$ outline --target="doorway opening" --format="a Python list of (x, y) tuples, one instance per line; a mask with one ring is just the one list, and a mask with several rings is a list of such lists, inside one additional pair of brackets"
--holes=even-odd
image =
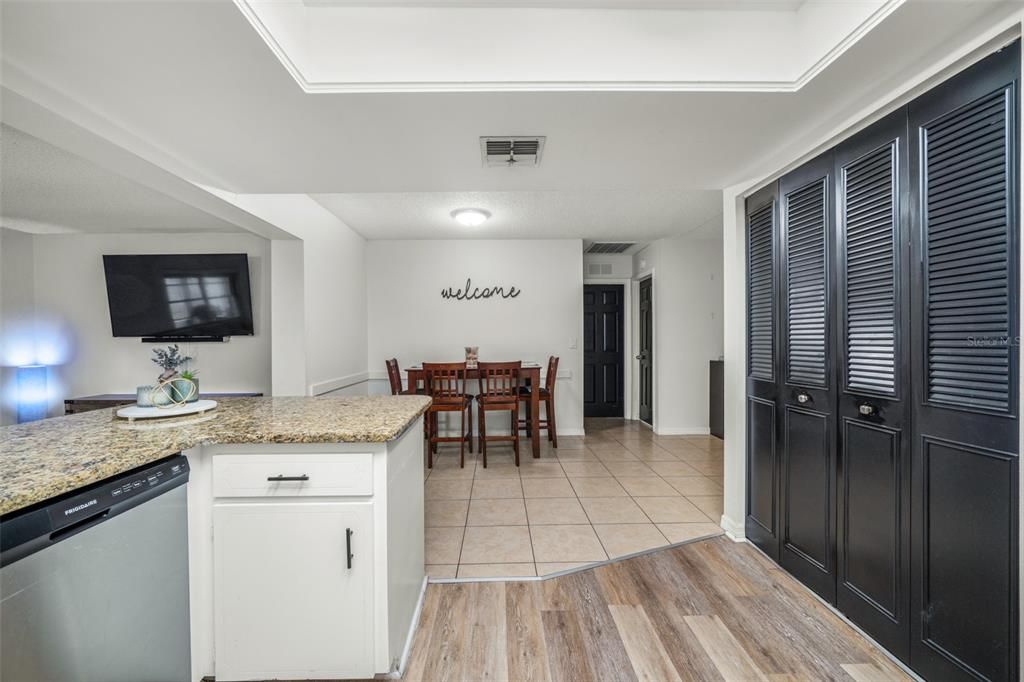
[(639, 282), (638, 313), (638, 352), (636, 356), (638, 363), (638, 415), (639, 419), (649, 425), (653, 425), (653, 379), (654, 375), (653, 330), (653, 278), (647, 277)]
[(625, 303), (626, 289), (623, 284), (584, 284), (584, 417), (623, 417), (625, 402), (624, 378), (625, 374)]

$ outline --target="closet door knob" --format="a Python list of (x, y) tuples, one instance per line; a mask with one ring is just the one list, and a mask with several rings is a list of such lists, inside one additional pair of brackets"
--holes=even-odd
[(873, 405), (866, 403), (862, 403), (858, 408), (859, 413), (864, 416), (871, 416), (876, 414), (876, 409)]
[(796, 398), (799, 403), (804, 404), (811, 402), (811, 396), (806, 393), (799, 393)]

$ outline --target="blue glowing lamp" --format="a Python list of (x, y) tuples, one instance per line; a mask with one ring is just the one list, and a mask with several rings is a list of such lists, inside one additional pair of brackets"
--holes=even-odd
[(47, 367), (43, 365), (28, 365), (16, 368), (17, 422), (22, 423), (46, 418), (48, 411), (47, 378)]

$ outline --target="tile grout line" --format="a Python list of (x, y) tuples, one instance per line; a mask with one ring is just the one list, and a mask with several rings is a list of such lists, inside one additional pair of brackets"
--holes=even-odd
[[(530, 478), (550, 478), (567, 480), (573, 493), (573, 498), (582, 509), (590, 527), (606, 555), (610, 557), (604, 543), (596, 531), (596, 526), (610, 524), (595, 524), (586, 509), (582, 504), (582, 500), (572, 483), (569, 476), (564, 467), (565, 462), (582, 462), (591, 461), (591, 457), (596, 460), (607, 472), (607, 476), (600, 476), (600, 478), (608, 477), (614, 480), (624, 491), (629, 499), (639, 508), (647, 521), (635, 524), (611, 524), (615, 525), (652, 525), (660, 536), (664, 537), (670, 546), (672, 543), (644, 509), (638, 503), (638, 497), (632, 494), (622, 486), (621, 478), (608, 469), (605, 461), (601, 459), (597, 453), (584, 444), (581, 450), (590, 456), (582, 460), (562, 460), (558, 451), (550, 452), (553, 462), (558, 464), (561, 476), (529, 477)], [(636, 461), (651, 471), (650, 477), (660, 480), (675, 492), (671, 497), (681, 497), (696, 508), (696, 505), (690, 498), (666, 480), (664, 475), (656, 471), (650, 466), (651, 461), (641, 459), (637, 453), (630, 449), (629, 445), (613, 437), (609, 437), (607, 441), (613, 443), (631, 456), (633, 460), (618, 460), (622, 462)], [(467, 501), (467, 512), (466, 519), (463, 525), (463, 542), (460, 548), (460, 555), (457, 567), (457, 574), (463, 565), (467, 566), (471, 564), (463, 564), (462, 557), (465, 547), (465, 537), (469, 526), (469, 508), (475, 500), (505, 499), (503, 498), (473, 498), (476, 487), (476, 480), (486, 480), (477, 474), (481, 465), (475, 458), (479, 454), (474, 452), (473, 467), (470, 490), (470, 497)], [(532, 532), (534, 524), (530, 523), (530, 517), (526, 503), (524, 480), (521, 467), (516, 470), (516, 477), (510, 477), (506, 480), (518, 479), (520, 483), (520, 492), (523, 497), (510, 499), (522, 499), (527, 526), (530, 537), (531, 553), (535, 572), (540, 578), (534, 549)], [(657, 461), (676, 461), (686, 464), (695, 470), (694, 478), (709, 479), (713, 477), (695, 468), (688, 462), (679, 458), (677, 454), (662, 447), (654, 441), (647, 441), (673, 458), (672, 460), (653, 460)], [(587, 566), (597, 565), (601, 562), (580, 562)], [(704, 510), (697, 507), (698, 511), (707, 519), (709, 518)], [(696, 448), (709, 457), (716, 454)], [(704, 523), (706, 522), (680, 522), (665, 522), (668, 523)], [(503, 476), (492, 480), (504, 480)], [(428, 470), (427, 479), (433, 471)], [(705, 495), (705, 497), (714, 497), (717, 495)], [(573, 525), (571, 524), (552, 524), (557, 525)], [(710, 519), (706, 523), (713, 523)], [(576, 451), (572, 449), (565, 452)], [(589, 478), (585, 476), (579, 478)], [(645, 478), (649, 476), (639, 476)]]

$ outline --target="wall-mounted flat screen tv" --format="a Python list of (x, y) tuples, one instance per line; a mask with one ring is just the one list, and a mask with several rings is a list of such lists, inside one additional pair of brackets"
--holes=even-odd
[(248, 261), (246, 254), (168, 254), (164, 255), (103, 255), (112, 331), (115, 337), (217, 338), (229, 336), (250, 335), (254, 334)]

